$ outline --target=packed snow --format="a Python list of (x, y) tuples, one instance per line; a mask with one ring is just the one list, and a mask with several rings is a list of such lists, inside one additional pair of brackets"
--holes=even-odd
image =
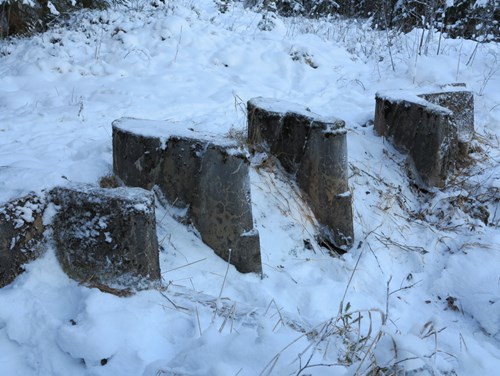
[(228, 147), (237, 147), (238, 145), (234, 139), (224, 138), (219, 134), (214, 134), (209, 131), (204, 130), (204, 124), (187, 122), (163, 121), (156, 121), (128, 118), (123, 118), (113, 121), (112, 125), (116, 128), (124, 132), (158, 139), (163, 147), (168, 147), (168, 142), (170, 138), (183, 138), (187, 139), (198, 140), (202, 142), (213, 143)]
[[(422, 30), (403, 35), (371, 30), (368, 23), (358, 21), (268, 17), (269, 23), (262, 28), (262, 15), (235, 2), (222, 15), (212, 0), (149, 3), (139, 0), (103, 11), (77, 13), (70, 22), (29, 38), (0, 40), (0, 203), (71, 182), (97, 184), (100, 178), (112, 172), (111, 123), (124, 117), (192, 124), (194, 129), (214, 137), (243, 139), (246, 131), (246, 100), (261, 96), (300, 104), (321, 115), (346, 121), (356, 240), (353, 249), (343, 255), (332, 255), (315, 241), (316, 223), (300, 192), (278, 165), (254, 157), (251, 173), (253, 215), (261, 240), (264, 276), (238, 273), (200, 240), (193, 229), (175, 220), (175, 208), (156, 206), (163, 287), (120, 297), (78, 284), (63, 273), (51, 245), (13, 282), (0, 290), (0, 375), (334, 375), (395, 374), (401, 369), (417, 375), (498, 375), (500, 357), (500, 44), (431, 37), (428, 56), (417, 54)], [(475, 94), (475, 128), (470, 164), (451, 177), (447, 189), (422, 193), (407, 180), (405, 157), (372, 130), (376, 91), (397, 89), (434, 90), (452, 82), (464, 82)], [(50, 206), (45, 220), (50, 221)]]

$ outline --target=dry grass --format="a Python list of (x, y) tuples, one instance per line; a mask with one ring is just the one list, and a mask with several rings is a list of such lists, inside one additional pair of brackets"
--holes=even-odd
[(102, 292), (112, 294), (119, 297), (127, 297), (131, 296), (135, 293), (132, 289), (126, 288), (123, 289), (113, 288), (104, 284), (87, 280), (89, 281), (82, 282), (79, 284), (89, 288), (96, 288)]
[(121, 183), (119, 180), (114, 174), (110, 173), (110, 174), (104, 176), (99, 179), (99, 186), (102, 188), (117, 188), (123, 185)]

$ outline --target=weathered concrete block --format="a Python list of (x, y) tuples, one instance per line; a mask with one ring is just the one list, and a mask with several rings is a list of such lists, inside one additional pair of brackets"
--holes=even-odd
[(43, 199), (33, 194), (20, 198), (0, 206), (0, 288), (12, 282), (19, 274), (23, 272), (23, 264), (33, 260), (40, 254), (44, 230), (42, 219), (43, 212), (45, 208), (45, 203)]
[(273, 99), (255, 98), (248, 101), (248, 139), (252, 150), (269, 152), (277, 157), (287, 172), (296, 174), (298, 185), (307, 195), (314, 213), (321, 226), (321, 235), (337, 247), (345, 249), (351, 247), (354, 239), (351, 199), (348, 184), (348, 168), (345, 123), (338, 119), (321, 117), (302, 106)]
[[(113, 149), (114, 171), (126, 184), (147, 187), (157, 185), (165, 197), (172, 205), (188, 208), (187, 215), (200, 234), (202, 240), (214, 250), (216, 254), (229, 261), (229, 250), (231, 250), (230, 262), (241, 272), (262, 272), (258, 231), (254, 229), (251, 205), (248, 169), (249, 162), (245, 152), (241, 151), (233, 141), (217, 139), (194, 132), (185, 124), (148, 121), (133, 119), (119, 119), (113, 123), (113, 144), (119, 147)], [(141, 172), (138, 167), (145, 158), (141, 151), (156, 156), (148, 171), (156, 171), (152, 174), (146, 174), (146, 180), (141, 181)], [(128, 153), (127, 141), (134, 145), (132, 153)]]
[(139, 187), (150, 190), (157, 179), (161, 156), (163, 149), (160, 139), (155, 137), (138, 135), (127, 131), (117, 127), (113, 127), (113, 168), (115, 172), (119, 171), (118, 175), (127, 186)]
[(57, 256), (65, 272), (74, 280), (93, 282), (110, 286), (143, 288), (147, 287), (149, 282), (160, 279), (159, 257), (157, 241), (154, 196), (151, 192), (138, 188), (97, 188), (86, 185), (73, 185), (66, 187), (54, 188), (48, 195), (57, 208), (53, 223), (53, 230)]
[(474, 130), (473, 99), (472, 93), (460, 90), (437, 93), (408, 93), (400, 91), (394, 91), (380, 92), (376, 94), (376, 106), (374, 128), (377, 133), (388, 138), (396, 148), (408, 153), (416, 178), (416, 183), (424, 187), (443, 187), (449, 174), (453, 171), (461, 153), (466, 153), (469, 143), (472, 138)]
[(278, 157), (285, 170), (295, 173), (299, 168), (310, 133), (313, 128), (323, 126), (312, 119), (313, 114), (306, 109), (293, 104), (262, 98), (254, 98), (248, 102), (248, 140), (252, 148), (258, 151), (267, 151)]
[(84, 8), (103, 9), (107, 8), (109, 4), (106, 0), (53, 0), (49, 2), (46, 0), (34, 0), (30, 1), (16, 0), (0, 2), (0, 38), (6, 37), (10, 35), (25, 35), (37, 32), (45, 31), (48, 26), (58, 18), (65, 17), (70, 13)]
[(169, 202), (178, 207), (188, 207), (198, 200), (200, 187), (200, 174), (202, 167), (202, 158), (207, 147), (207, 143), (203, 141), (190, 138), (173, 136), (168, 139), (166, 150), (164, 150), (159, 168), (159, 174), (156, 180), (156, 183)]
[(456, 127), (459, 151), (461, 157), (467, 156), (470, 143), (474, 135), (474, 97), (472, 92), (463, 90), (453, 90), (433, 93), (421, 94), (418, 96), (432, 103), (446, 108), (452, 111), (451, 120)]
[[(253, 224), (249, 175), (249, 161), (246, 154), (217, 145), (209, 144), (203, 156), (199, 180), (199, 187), (198, 197), (193, 200), (192, 212), (195, 224), (199, 231), (204, 242), (213, 248), (220, 257), (230, 261), (242, 272), (261, 272), (262, 268), (261, 261), (259, 235)], [(231, 249), (231, 256), (228, 255)]]

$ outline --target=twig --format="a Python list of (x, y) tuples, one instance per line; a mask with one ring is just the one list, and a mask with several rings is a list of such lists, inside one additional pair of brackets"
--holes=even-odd
[(365, 249), (362, 249), (359, 255), (353, 270), (349, 279), (348, 283), (346, 287), (342, 298), (340, 304), (339, 310), (339, 314), (341, 314), (343, 309), (343, 305), (345, 298), (347, 294), (348, 288), (349, 288), (353, 278), (356, 271), (362, 255), (364, 250)]
[(173, 271), (189, 266), (205, 260), (207, 259), (205, 258), (201, 259), (200, 259), (193, 262), (188, 263), (184, 265), (171, 269), (161, 273), (162, 275), (170, 272)]
[(387, 245), (392, 245), (396, 246), (401, 249), (408, 251), (416, 251), (422, 254), (425, 254), (429, 252), (422, 247), (418, 246), (410, 246), (403, 244), (397, 242), (384, 235), (375, 234), (375, 236), (382, 244)]
[(339, 366), (343, 366), (340, 364), (336, 363), (328, 364), (324, 363), (309, 365), (307, 362), (306, 365), (300, 369), (296, 376), (299, 376), (302, 372), (302, 371), (308, 368), (321, 367), (328, 367)]
[(273, 333), (274, 331), (280, 322), (281, 322), (283, 327), (285, 324), (285, 322), (281, 313), (281, 311), (279, 307), (277, 305), (274, 299), (272, 299), (272, 303), (274, 303), (276, 309), (280, 319), (278, 321), (274, 327), (273, 329)]
[(281, 352), (277, 354), (276, 354), (260, 373), (259, 376), (263, 376), (265, 371), (269, 368), (268, 372), (264, 375), (266, 376), (269, 376), (273, 370), (277, 363), (280, 357)]
[(108, 293), (121, 297), (128, 297), (133, 295), (133, 291), (132, 290), (127, 288), (125, 289), (119, 289), (113, 288), (103, 284), (91, 282), (92, 283), (79, 283), (82, 285), (89, 288), (96, 288), (102, 292), (107, 293)]
[(236, 303), (234, 303), (230, 310), (229, 309), (228, 313), (225, 318), (219, 330), (219, 333), (223, 333), (222, 332), (226, 324), (228, 319), (232, 316), (232, 314), (236, 309)]
[(198, 309), (196, 305), (195, 306), (195, 311), (196, 313), (198, 326), (200, 337), (202, 336), (202, 332), (200, 320)]
[(179, 35), (179, 39), (177, 44), (176, 51), (173, 62), (175, 63), (179, 52), (179, 48), (181, 43), (182, 37), (183, 27), (181, 26)]
[(232, 251), (231, 247), (229, 250), (229, 254), (227, 262), (227, 266), (223, 281), (220, 292), (218, 298), (220, 299), (222, 295), (223, 290), (227, 277), (229, 269), (231, 257)]
[(392, 274), (387, 282), (386, 287), (386, 312), (385, 310), (386, 317), (388, 317), (389, 305), (389, 297), (391, 294), (389, 293), (389, 289), (390, 283), (392, 279)]
[(175, 309), (179, 310), (180, 309), (184, 310), (189, 311), (189, 309), (181, 306), (176, 305), (164, 292), (160, 291), (158, 292), (173, 305)]
[(460, 333), (459, 332), (460, 344), (460, 349), (462, 349), (462, 343), (463, 343), (465, 350), (468, 351), (468, 347), (462, 334)]
[(406, 290), (412, 288), (417, 285), (421, 283), (422, 281), (420, 280), (408, 286), (402, 287), (389, 293), (389, 296), (400, 291)]

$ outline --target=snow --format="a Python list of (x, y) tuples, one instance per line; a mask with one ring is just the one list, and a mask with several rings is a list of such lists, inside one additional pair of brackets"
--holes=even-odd
[(52, 3), (52, 2), (49, 1), (47, 4), (47, 6), (49, 10), (51, 13), (52, 14), (56, 16), (60, 15), (60, 13)]
[(277, 114), (284, 118), (288, 114), (297, 114), (306, 117), (311, 120), (310, 127), (320, 127), (324, 133), (333, 135), (338, 134), (345, 134), (344, 123), (342, 120), (334, 117), (324, 117), (310, 111), (310, 109), (304, 106), (294, 103), (273, 98), (268, 98), (259, 97), (255, 98), (251, 98), (249, 102), (256, 107), (271, 113)]
[[(246, 132), (246, 100), (260, 96), (302, 105), (322, 116), (346, 121), (350, 170), (349, 181), (354, 206), (355, 244), (347, 254), (333, 257), (316, 242), (317, 224), (290, 178), (264, 156), (254, 157), (250, 174), (254, 220), (261, 242), (264, 276), (238, 273), (203, 244), (192, 228), (174, 220), (175, 209), (158, 205), (156, 211), (163, 289), (152, 289), (122, 298), (80, 285), (63, 274), (50, 243), (40, 258), (26, 265), (26, 272), (0, 291), (0, 374), (11, 375), (298, 375), (348, 375), (361, 374), (377, 365), (383, 368), (395, 365), (420, 374), (496, 375), (500, 364), (500, 210), (499, 205), (500, 153), (500, 73), (498, 69), (499, 44), (442, 39), (438, 55), (438, 35), (433, 35), (427, 56), (417, 54), (420, 32), (393, 37), (390, 48), (395, 65), (393, 71), (386, 34), (374, 31), (360, 22), (275, 18), (276, 27), (265, 32), (257, 27), (262, 16), (235, 3), (222, 15), (211, 0), (179, 0), (165, 5), (134, 2), (127, 8), (118, 6), (105, 11), (78, 13), (72, 23), (29, 38), (0, 41), (0, 202), (72, 182), (93, 184), (112, 171), (111, 123), (125, 117), (189, 125), (199, 133), (220, 140)], [(376, 92), (396, 89), (433, 90), (453, 81), (465, 83), (475, 94), (474, 160), (441, 191), (423, 193), (409, 185), (403, 156), (372, 130)], [(49, 224), (55, 208), (49, 205), (43, 221)], [(488, 212), (486, 224), (480, 219), (484, 209)]]
[(437, 114), (446, 115), (451, 115), (452, 111), (442, 106), (437, 105), (430, 102), (418, 96), (417, 92), (413, 92), (406, 90), (388, 90), (384, 91), (380, 91), (376, 93), (377, 97), (385, 100), (389, 100), (395, 102), (406, 102), (415, 103), (421, 106), (426, 107), (426, 109), (433, 112)]
[(158, 138), (162, 144), (168, 147), (168, 142), (169, 138), (174, 137), (197, 140), (214, 143), (218, 145), (229, 147), (238, 147), (236, 141), (225, 138), (220, 135), (207, 133), (202, 130), (195, 130), (203, 125), (187, 121), (182, 122), (162, 121), (156, 121), (128, 118), (116, 119), (112, 124), (114, 127), (128, 133), (137, 134), (148, 137)]

